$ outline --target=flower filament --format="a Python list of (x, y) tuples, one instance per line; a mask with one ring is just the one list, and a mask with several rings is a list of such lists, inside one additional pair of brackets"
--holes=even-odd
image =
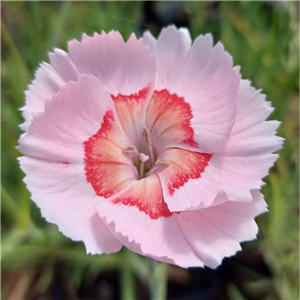
[[(135, 145), (131, 145), (127, 147), (122, 151), (127, 154), (133, 154), (137, 156), (139, 160), (135, 160), (135, 167), (136, 165), (138, 171), (139, 179), (141, 179), (147, 176), (150, 172), (150, 171), (154, 171), (155, 167), (158, 166), (168, 166), (169, 162), (163, 159), (158, 159), (155, 161), (154, 153), (152, 144), (151, 135), (150, 131), (149, 130), (146, 126), (144, 126), (142, 132), (142, 136), (144, 137), (148, 147), (148, 155), (138, 151), (138, 150)], [(150, 164), (148, 163), (146, 167), (146, 162), (150, 162)]]
[(142, 134), (145, 138), (148, 146), (149, 153), (151, 165), (155, 164), (154, 163), (154, 156), (152, 144), (151, 135), (149, 130), (145, 125), (142, 132)]

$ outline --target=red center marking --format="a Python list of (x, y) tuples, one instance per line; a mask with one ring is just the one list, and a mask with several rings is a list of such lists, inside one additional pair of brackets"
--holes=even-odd
[(178, 154), (176, 158), (176, 161), (172, 161), (169, 166), (169, 170), (167, 170), (166, 177), (168, 184), (168, 191), (171, 196), (174, 194), (175, 190), (183, 186), (191, 179), (195, 179), (200, 178), (202, 173), (207, 166), (212, 156), (211, 154), (201, 153), (197, 153), (185, 150), (179, 149), (174, 149), (174, 151), (178, 151)]
[[(85, 161), (85, 172), (87, 180), (92, 186), (96, 194), (105, 198), (109, 198), (121, 192), (118, 197), (114, 198), (113, 203), (117, 204), (121, 203), (126, 206), (134, 206), (146, 214), (152, 219), (165, 218), (172, 216), (163, 198), (161, 183), (157, 175), (153, 174), (149, 177), (137, 181), (128, 170), (132, 170), (132, 165), (128, 165), (128, 160), (123, 151), (127, 145), (120, 145), (120, 137), (125, 134), (116, 123), (113, 111), (108, 110), (104, 116), (99, 131), (84, 142)], [(194, 132), (190, 124), (192, 113), (190, 105), (182, 98), (165, 90), (154, 92), (147, 111), (147, 120), (150, 120), (151, 130), (155, 130), (161, 134), (159, 138), (168, 143), (171, 136), (171, 141), (185, 144), (194, 147), (198, 146), (194, 139)], [(173, 195), (177, 189), (181, 188), (191, 179), (199, 178), (209, 162), (211, 155), (176, 148), (167, 150), (169, 154), (165, 158), (171, 163), (158, 172), (167, 185), (169, 194)], [(136, 94), (127, 96), (119, 95), (113, 98), (122, 127), (126, 128), (129, 112), (132, 116), (132, 120), (140, 118), (147, 108), (145, 104), (149, 91), (149, 86)], [(131, 187), (125, 190), (131, 183)], [(140, 139), (144, 138), (141, 133)]]
[(155, 91), (152, 98), (148, 108), (147, 120), (149, 124), (150, 131), (154, 130), (158, 134), (160, 139), (167, 135), (169, 140), (173, 136), (173, 140), (177, 145), (181, 143), (193, 147), (197, 147), (198, 143), (194, 139), (194, 131), (191, 126), (190, 121), (193, 117), (191, 108), (189, 103), (185, 102), (184, 98), (180, 97), (175, 94), (170, 94), (168, 90), (165, 89), (160, 91)]
[(126, 95), (118, 94), (117, 96), (111, 95), (112, 98), (114, 102), (125, 102), (129, 103), (133, 101), (138, 102), (145, 100), (146, 100), (147, 97), (150, 90), (150, 85), (148, 85), (148, 86), (144, 88), (137, 93), (136, 94)]
[(150, 175), (152, 176), (140, 181), (135, 184), (121, 195), (112, 201), (116, 204), (121, 203), (127, 206), (135, 206), (141, 211), (148, 215), (152, 219), (157, 219), (161, 217), (165, 217), (166, 218), (172, 216), (172, 212), (170, 212), (163, 198), (161, 186), (160, 181), (156, 175)]
[(144, 88), (136, 94), (126, 95), (118, 94), (117, 96), (111, 95), (114, 102), (117, 113), (121, 124), (124, 131), (133, 145), (134, 143), (137, 148), (140, 137), (139, 132), (145, 124), (146, 112), (149, 96), (150, 88), (150, 84)]
[(116, 125), (114, 121), (114, 116), (112, 111), (108, 110), (104, 116), (103, 121), (99, 130), (95, 135), (91, 136), (88, 140), (84, 142), (84, 146), (85, 156), (84, 160), (85, 164), (85, 172), (87, 180), (92, 186), (97, 195), (107, 198), (117, 193), (129, 185), (132, 181), (131, 173), (127, 170), (132, 168), (122, 161), (123, 156), (122, 151), (122, 146), (118, 145), (118, 138), (122, 133)]

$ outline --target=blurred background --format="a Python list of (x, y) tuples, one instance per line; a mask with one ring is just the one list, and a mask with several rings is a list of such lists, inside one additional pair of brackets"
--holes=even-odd
[(242, 76), (251, 80), (256, 88), (261, 88), (276, 109), (270, 118), (280, 120), (282, 124), (278, 134), (286, 139), (278, 161), (271, 171), (262, 190), (268, 203), (270, 212), (257, 218), (260, 228), (259, 240), (242, 244), (244, 250), (234, 257), (225, 260), (217, 270), (195, 268), (187, 270), (171, 265), (168, 280), (168, 299), (239, 300), (248, 299), (299, 300), (299, 151), (298, 147), (299, 123), (299, 2), (286, 1), (198, 2), (181, 1), (175, 2), (146, 1), (138, 2), (62, 2), (23, 2), (1, 2), (1, 82), (2, 92), (1, 115), (2, 133), (1, 138), (2, 160), (1, 177), (2, 255), (1, 259), (2, 277), (2, 299), (91, 299), (108, 300), (123, 299), (130, 300), (126, 288), (128, 281), (135, 285), (136, 299), (149, 299), (146, 261), (123, 250), (117, 254), (97, 256), (86, 255), (83, 244), (73, 242), (62, 235), (55, 226), (45, 222), (36, 206), (30, 202), (30, 195), (22, 181), (24, 174), (20, 171), (16, 158), (20, 155), (15, 148), (21, 132), (18, 125), (23, 122), (19, 109), (24, 103), (24, 92), (34, 76), (35, 71), (41, 61), (49, 61), (47, 53), (56, 47), (66, 50), (67, 41), (74, 38), (80, 39), (83, 32), (90, 35), (95, 32), (119, 30), (126, 40), (133, 31), (140, 37), (145, 29), (157, 35), (162, 27), (172, 23), (189, 28), (193, 39), (200, 34), (209, 32), (213, 34), (215, 42), (222, 41), (226, 49), (233, 57), (235, 65), (240, 65)]

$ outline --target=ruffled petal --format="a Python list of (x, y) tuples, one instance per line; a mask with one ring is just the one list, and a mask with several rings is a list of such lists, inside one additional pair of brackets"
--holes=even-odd
[[(155, 169), (151, 171), (157, 173), (160, 179), (165, 200), (168, 206), (171, 211), (181, 211), (195, 207), (199, 207), (202, 203), (207, 204), (208, 200), (210, 205), (217, 195), (217, 191), (213, 188), (211, 183), (209, 183), (204, 179), (202, 179), (202, 174), (204, 173), (210, 162), (211, 156), (210, 154), (197, 153), (182, 149), (175, 148), (173, 149), (169, 149), (165, 151), (160, 155), (158, 160), (165, 162), (165, 164), (157, 165)], [(200, 178), (203, 184), (199, 184)]]
[(176, 216), (178, 220), (183, 233), (192, 248), (198, 255), (206, 266), (213, 268), (217, 267), (221, 262), (223, 258), (234, 254), (241, 249), (239, 243), (255, 239), (258, 232), (258, 228), (254, 220), (257, 215), (267, 211), (267, 207), (262, 195), (256, 190), (251, 192), (253, 200), (248, 203), (240, 203), (227, 201), (219, 205), (194, 211), (185, 212), (181, 213)]
[[(70, 82), (55, 95), (52, 99), (46, 103), (45, 111), (36, 115), (33, 120), (28, 132), (21, 136), (19, 150), (28, 157), (22, 159), (21, 167), (27, 175), (25, 181), (32, 194), (32, 199), (41, 209), (43, 215), (51, 222), (56, 223), (64, 234), (76, 240), (84, 240), (88, 252), (97, 253), (117, 251), (122, 247), (108, 232), (95, 214), (94, 205), (99, 202), (123, 189), (132, 182), (136, 180), (137, 172), (130, 157), (122, 151), (129, 143), (126, 135), (123, 131), (118, 119), (110, 94), (106, 92), (98, 78), (82, 75), (77, 82)], [(102, 240), (102, 229), (104, 231)]]
[(179, 147), (190, 149), (197, 151), (198, 144), (194, 139), (195, 134), (190, 122), (193, 116), (190, 105), (183, 100), (185, 99), (174, 94), (170, 94), (166, 89), (159, 91), (155, 91), (153, 95), (147, 110), (147, 126), (151, 134), (153, 146), (156, 154), (162, 153), (166, 148)]
[(255, 189), (259, 189), (264, 183), (260, 180), (268, 174), (268, 171), (276, 160), (279, 155), (273, 153), (282, 147), (283, 139), (275, 135), (278, 127), (280, 123), (276, 121), (265, 121), (266, 119), (273, 110), (269, 103), (265, 101), (265, 97), (258, 91), (251, 87), (249, 81), (242, 80), (240, 84), (236, 120), (232, 130), (230, 138), (223, 149), (214, 155), (213, 159), (211, 160), (212, 168), (207, 168), (208, 172), (213, 171), (215, 174), (217, 171), (219, 175), (223, 174), (223, 178), (221, 183), (223, 191), (226, 193), (230, 200), (237, 201), (247, 201), (251, 200), (250, 190)]
[(170, 149), (163, 152), (160, 157), (166, 164), (159, 166), (155, 169), (161, 181), (164, 197), (170, 211), (181, 211), (198, 208), (212, 206), (218, 193), (224, 193), (229, 200), (238, 201), (251, 201), (252, 198), (250, 190), (255, 189), (259, 189), (263, 183), (261, 179), (267, 175), (269, 169), (277, 158), (277, 154), (266, 154), (258, 156), (246, 157), (228, 157), (215, 154), (211, 155), (202, 153), (198, 153), (180, 149)]
[(78, 77), (79, 77), (79, 73), (77, 69), (69, 57), (69, 54), (64, 51), (60, 49), (55, 48), (53, 53), (49, 52), (49, 57), (51, 64), (51, 65), (54, 69), (66, 83), (70, 81), (77, 81)]
[(275, 152), (282, 147), (283, 141), (281, 137), (276, 136), (276, 131), (281, 122), (275, 121), (265, 121), (273, 110), (269, 102), (265, 101), (265, 96), (251, 86), (249, 80), (242, 80), (240, 84), (237, 112), (235, 123), (231, 132), (230, 138), (226, 145), (218, 154), (231, 157), (238, 156), (257, 156)]
[(112, 110), (109, 110), (105, 115), (100, 128), (97, 133), (84, 142), (85, 160), (85, 171), (87, 180), (93, 187), (97, 195), (107, 198), (117, 193), (129, 185), (138, 178), (137, 170), (129, 156), (124, 153), (124, 149), (128, 146), (128, 141), (125, 137), (125, 135), (115, 117)]
[(118, 94), (127, 95), (135, 94), (149, 85), (152, 87), (155, 79), (155, 59), (150, 56), (149, 48), (143, 45), (142, 39), (137, 39), (133, 33), (125, 44), (120, 32), (112, 31), (107, 34), (103, 31), (101, 35), (95, 33), (92, 38), (84, 34), (81, 42), (74, 40), (68, 43), (69, 53), (72, 60), (78, 69), (80, 73), (96, 76), (112, 95), (117, 96)]
[[(272, 111), (270, 104), (265, 101), (265, 97), (258, 91), (251, 87), (249, 81), (241, 80), (238, 102), (236, 120), (232, 130), (230, 139), (222, 150), (213, 154), (200, 178), (194, 178), (190, 177), (184, 184), (174, 189), (171, 194), (169, 187), (173, 180), (176, 176), (177, 172), (172, 172), (172, 164), (164, 169), (161, 167), (162, 172), (158, 172), (161, 180), (165, 199), (171, 211), (185, 210), (187, 209), (212, 205), (215, 199), (216, 193), (225, 193), (230, 200), (237, 201), (251, 201), (251, 195), (250, 190), (255, 189), (259, 189), (263, 184), (262, 180), (268, 173), (269, 168), (273, 165), (278, 156), (272, 153), (278, 150), (282, 146), (283, 138), (275, 136), (279, 122), (275, 121), (264, 121)], [(181, 168), (189, 163), (183, 161), (179, 150), (175, 150), (170, 152), (166, 151), (160, 157), (165, 160), (176, 161)], [(191, 153), (191, 157), (196, 155)]]
[(182, 233), (175, 214), (171, 214), (163, 200), (159, 179), (155, 174), (134, 183), (129, 187), (118, 194), (98, 204), (97, 207), (98, 214), (102, 217), (113, 234), (128, 248), (143, 255), (149, 256), (162, 261), (176, 264), (183, 267), (196, 266), (203, 266), (203, 264), (189, 244)]
[(144, 44), (148, 45), (151, 49), (151, 51), (155, 56), (156, 60), (157, 72), (155, 84), (155, 88), (158, 90), (169, 88), (172, 84), (176, 78), (180, 76), (182, 66), (191, 47), (191, 38), (187, 35), (186, 30), (179, 30), (173, 25), (162, 30), (157, 40), (154, 39), (152, 35), (148, 32), (144, 34)]
[[(193, 116), (190, 104), (186, 102), (184, 98), (170, 92), (165, 88), (169, 86), (170, 77), (175, 74), (179, 75), (187, 54), (190, 49), (192, 41), (187, 29), (182, 28), (177, 30), (175, 26), (169, 26), (160, 33), (158, 40), (155, 39), (150, 32), (145, 32), (143, 37), (144, 43), (149, 46), (156, 59), (157, 73), (156, 75), (155, 90), (148, 108), (147, 115), (147, 126), (151, 132), (155, 153), (161, 153), (167, 147), (197, 148), (198, 144), (194, 139), (194, 129), (189, 125)], [(173, 49), (169, 51), (168, 45), (172, 45)]]
[(262, 178), (268, 175), (269, 169), (274, 163), (279, 156), (276, 154), (266, 154), (258, 156), (240, 157), (238, 156), (234, 157), (230, 157), (214, 154), (208, 166), (202, 176), (202, 177), (211, 182), (218, 192), (224, 192), (230, 200), (237, 201), (251, 201), (251, 197), (250, 190), (255, 189), (260, 189), (263, 184)]
[(33, 113), (43, 112), (45, 107), (45, 101), (51, 99), (52, 99), (53, 95), (59, 91), (67, 82), (71, 81), (75, 81), (78, 79), (79, 73), (70, 59), (67, 53), (59, 49), (55, 49), (54, 52), (49, 54), (51, 64), (46, 63), (42, 63), (40, 67), (37, 71), (35, 75), (35, 79), (30, 86), (29, 84), (28, 90), (25, 92), (26, 98), (26, 105), (20, 110), (22, 110), (25, 121), (20, 127), (25, 131), (27, 131), (31, 123)]
[(152, 52), (156, 56), (157, 67), (156, 90), (166, 89), (171, 93), (183, 98), (191, 106), (193, 117), (190, 122), (195, 134), (194, 138), (198, 145), (199, 152), (213, 153), (221, 149), (229, 138), (230, 132), (233, 125), (236, 112), (236, 106), (238, 87), (240, 78), (232, 64), (232, 58), (224, 51), (223, 47), (219, 42), (214, 48), (212, 44), (212, 37), (209, 35), (198, 37), (190, 48), (188, 37), (183, 32), (172, 26), (163, 30), (159, 36), (154, 47), (154, 40), (147, 35), (145, 37), (145, 43), (149, 42)]
[(143, 130), (145, 126), (146, 120), (147, 106), (149, 105), (149, 101), (152, 93), (152, 89), (149, 85), (135, 94), (127, 95), (118, 94), (117, 96), (112, 96), (119, 119), (121, 124), (124, 131), (127, 135), (130, 141), (131, 145), (134, 145), (138, 149), (143, 152), (147, 150), (146, 141), (143, 137)]
[(229, 202), (223, 194), (218, 196), (218, 205), (198, 210), (175, 213), (157, 218), (152, 215), (154, 206), (163, 201), (160, 191), (159, 183), (155, 175), (137, 182), (132, 186), (104, 202), (97, 204), (97, 211), (113, 234), (127, 247), (133, 251), (168, 263), (172, 263), (182, 267), (205, 266), (213, 268), (219, 265), (224, 257), (233, 255), (241, 249), (239, 242), (255, 239), (258, 229), (254, 219), (258, 215), (266, 211), (266, 205), (261, 194), (257, 191), (252, 192), (253, 201), (248, 203)]
[(31, 198), (41, 210), (41, 214), (47, 221), (58, 225), (60, 231), (65, 235), (75, 241), (83, 241), (88, 253), (110, 253), (119, 251), (123, 246), (109, 231), (99, 216), (95, 212), (95, 204), (100, 201), (106, 201), (96, 196), (92, 186), (88, 184), (81, 164), (63, 163), (59, 163), (27, 157), (19, 157), (21, 169), (27, 174), (24, 181), (31, 193)]
[(93, 75), (97, 77), (113, 97), (118, 115), (122, 126), (132, 144), (141, 149), (141, 137), (146, 117), (146, 111), (153, 89), (155, 78), (155, 60), (150, 54), (149, 48), (143, 45), (142, 39), (138, 40), (134, 34), (132, 34), (126, 44), (119, 32), (112, 31), (107, 34), (103, 31), (101, 35), (95, 33), (92, 38), (84, 34), (81, 42), (74, 40), (69, 43), (69, 50), (70, 56), (78, 69), (81, 73)]

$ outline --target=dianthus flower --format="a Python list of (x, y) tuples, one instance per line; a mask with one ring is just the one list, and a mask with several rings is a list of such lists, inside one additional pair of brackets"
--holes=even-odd
[(281, 147), (282, 139), (275, 135), (279, 122), (265, 120), (273, 110), (262, 94), (251, 86), (249, 81), (240, 79), (239, 68), (233, 66), (232, 57), (225, 52), (221, 43), (213, 44), (211, 35), (200, 36), (192, 43), (188, 30), (171, 26), (162, 30), (157, 40), (148, 31), (138, 40), (133, 33), (126, 43), (117, 31), (90, 36), (84, 35), (81, 42), (73, 40), (68, 43), (68, 52), (56, 49), (50, 55), (50, 64), (42, 63), (26, 94), (26, 105), (22, 108), (25, 121), (21, 126), (25, 132), (20, 138), (19, 149), (24, 155), (20, 160), (20, 165), (26, 176), (24, 180), (42, 214), (48, 221), (58, 225), (60, 231), (75, 241), (83, 241), (89, 254), (118, 252), (123, 245), (135, 252), (166, 262), (185, 267), (206, 265), (213, 268), (219, 265), (224, 257), (234, 255), (240, 248), (240, 242), (255, 239), (258, 230), (254, 218), (267, 210), (263, 197), (259, 190), (268, 171), (278, 156), (273, 153)]

